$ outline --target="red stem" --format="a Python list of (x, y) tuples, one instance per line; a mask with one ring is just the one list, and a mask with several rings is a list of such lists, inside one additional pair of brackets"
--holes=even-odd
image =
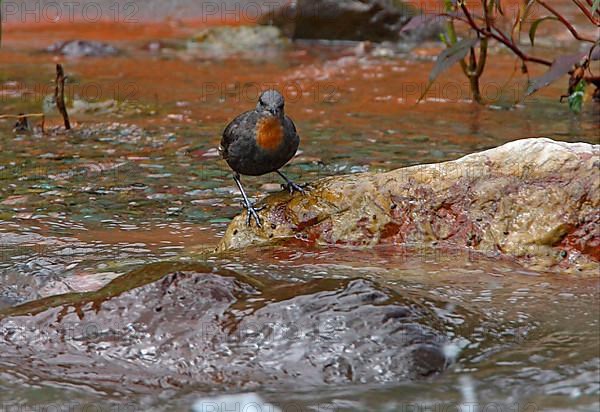
[(577, 40), (584, 41), (592, 43), (595, 43), (595, 41), (591, 39), (581, 36), (571, 24), (557, 11), (552, 7), (547, 4), (542, 0), (536, 0), (536, 2), (540, 4), (555, 16), (559, 19), (559, 20), (571, 33)]
[(503, 44), (507, 47), (515, 54), (524, 61), (528, 61), (548, 66), (552, 66), (552, 62), (544, 59), (532, 56), (529, 56), (524, 53), (511, 41), (503, 34), (498, 30), (497, 31), (502, 35), (499, 35), (490, 30), (490, 31), (485, 30), (477, 26), (470, 13), (464, 4), (462, 4), (461, 8), (466, 17), (467, 21), (466, 22), (479, 34), (487, 37), (491, 37)]
[[(598, 25), (600, 25), (599, 24), (585, 5), (580, 2), (580, 0), (573, 0), (573, 1), (580, 9), (593, 24)], [(589, 5), (592, 6), (592, 4)]]

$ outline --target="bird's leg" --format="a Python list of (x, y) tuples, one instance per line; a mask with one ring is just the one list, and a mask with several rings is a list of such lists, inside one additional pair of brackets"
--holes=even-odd
[(287, 190), (292, 194), (296, 191), (305, 194), (305, 190), (300, 186), (295, 183), (288, 178), (281, 172), (279, 170), (275, 172), (280, 175), (286, 182), (285, 186), (282, 183), (282, 187)]
[(264, 207), (255, 208), (253, 204), (249, 200), (242, 186), (240, 177), (239, 173), (234, 173), (233, 177), (240, 191), (243, 198), (242, 206), (247, 210), (247, 225), (250, 227), (251, 217), (253, 217), (258, 227), (261, 227), (261, 221), (259, 217), (257, 212), (263, 209)]

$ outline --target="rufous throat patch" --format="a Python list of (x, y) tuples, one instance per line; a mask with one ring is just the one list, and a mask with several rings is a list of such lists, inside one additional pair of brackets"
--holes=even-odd
[(256, 131), (257, 143), (262, 149), (272, 150), (278, 147), (282, 141), (283, 137), (283, 129), (280, 120), (275, 117), (266, 117), (259, 120), (256, 125)]

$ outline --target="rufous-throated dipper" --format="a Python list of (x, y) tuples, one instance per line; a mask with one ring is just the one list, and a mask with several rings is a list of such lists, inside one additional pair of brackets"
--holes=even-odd
[(256, 108), (239, 115), (225, 128), (218, 151), (234, 172), (233, 177), (243, 197), (243, 206), (247, 211), (247, 222), (249, 226), (252, 216), (259, 228), (262, 223), (257, 212), (263, 209), (254, 207), (246, 195), (241, 182), (240, 175), (257, 176), (272, 172), (278, 173), (286, 182), (284, 186), (291, 194), (295, 191), (304, 193), (303, 188), (299, 186), (286, 177), (280, 170), (295, 154), (298, 148), (300, 140), (293, 122), (284, 112), (284, 98), (277, 90), (267, 90), (260, 95)]

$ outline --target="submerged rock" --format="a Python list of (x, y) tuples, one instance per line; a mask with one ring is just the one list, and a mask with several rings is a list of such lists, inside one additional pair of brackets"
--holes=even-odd
[(359, 279), (317, 279), (302, 283), (248, 277), (234, 272), (197, 265), (161, 263), (147, 266), (116, 279), (99, 291), (55, 296), (0, 311), (0, 369), (8, 373), (18, 364), (18, 378), (32, 381), (59, 382), (63, 385), (89, 386), (97, 391), (122, 394), (146, 393), (189, 386), (205, 385), (211, 389), (254, 388), (263, 385), (290, 387), (330, 384), (393, 382), (422, 378), (442, 371), (448, 365), (442, 351), (446, 340), (444, 322), (417, 297), (403, 295), (370, 281)]
[(516, 257), (529, 266), (545, 270), (589, 270), (598, 273), (600, 257), (600, 146), (583, 143), (567, 143), (540, 138), (515, 141), (493, 149), (469, 155), (454, 161), (403, 168), (384, 173), (366, 173), (326, 178), (313, 183), (307, 195), (281, 193), (269, 196), (262, 202), (266, 207), (260, 214), (264, 222), (264, 227), (246, 226), (245, 214), (236, 217), (229, 226), (219, 246), (220, 250), (241, 248), (254, 244), (297, 238), (320, 244), (360, 246), (373, 246), (378, 244), (421, 245), (467, 248), (493, 255)]
[[(400, 1), (386, 0), (299, 0), (294, 2), (290, 2), (279, 8), (275, 9), (261, 17), (260, 24), (272, 24), (280, 28), (286, 36), (296, 39), (308, 39), (370, 41), (380, 42), (385, 41), (398, 41), (402, 36), (402, 29), (416, 12), (414, 8)], [(422, 34), (420, 38), (431, 37), (431, 24), (428, 28), (424, 26), (419, 30)], [(414, 37), (419, 37), (416, 33), (412, 33)]]
[(117, 48), (109, 44), (95, 41), (79, 40), (72, 40), (70, 41), (60, 41), (48, 47), (46, 51), (50, 53), (60, 54), (72, 57), (99, 57), (118, 55), (120, 52)]

